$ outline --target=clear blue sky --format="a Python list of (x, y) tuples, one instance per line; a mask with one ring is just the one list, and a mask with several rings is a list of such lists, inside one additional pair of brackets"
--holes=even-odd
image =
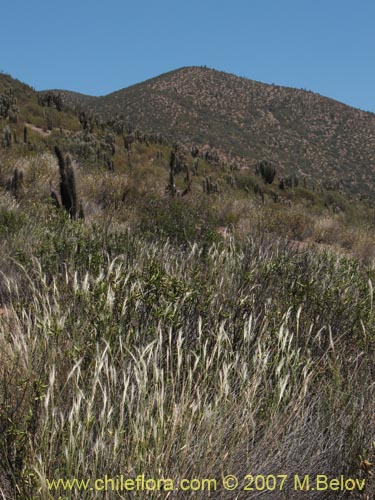
[(0, 38), (0, 69), (38, 89), (62, 88), (95, 95), (102, 95), (179, 67), (190, 65), (204, 65), (260, 81), (308, 89), (375, 113), (375, 0), (233, 0), (229, 1), (215, 0), (65, 0), (58, 2), (47, 0), (10, 0), (2, 4)]

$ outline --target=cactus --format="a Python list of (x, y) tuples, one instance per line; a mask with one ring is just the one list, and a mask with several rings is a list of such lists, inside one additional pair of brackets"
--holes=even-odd
[(276, 175), (276, 169), (275, 165), (271, 162), (267, 160), (263, 160), (263, 161), (258, 162), (256, 166), (256, 174), (258, 175), (260, 174), (263, 179), (265, 183), (272, 184), (273, 181)]
[(176, 160), (176, 154), (174, 150), (175, 149), (172, 149), (170, 155), (169, 167), (174, 169)]
[(226, 179), (226, 182), (231, 186), (229, 187), (235, 188), (236, 186), (236, 180), (234, 175), (227, 175), (225, 179)]
[(11, 148), (13, 140), (12, 133), (9, 127), (7, 126), (6, 125), (3, 129), (2, 144), (4, 148)]
[(198, 170), (199, 162), (198, 158), (195, 158), (194, 163), (193, 161), (192, 171), (193, 169), (193, 174), (194, 176), (198, 176)]
[(288, 188), (297, 187), (298, 187), (299, 183), (299, 179), (297, 175), (295, 174), (296, 173), (289, 175), (280, 179), (279, 186), (279, 188), (283, 190)]
[(7, 119), (12, 123), (17, 123), (18, 119), (19, 109), (17, 106), (17, 100), (12, 89), (8, 89), (4, 94), (0, 94), (0, 117)]
[(214, 183), (211, 176), (207, 177), (206, 176), (202, 182), (203, 187), (203, 191), (207, 194), (215, 193), (219, 192), (219, 190), (218, 183), (216, 182)]
[(11, 192), (14, 197), (18, 200), (20, 197), (22, 191), (23, 183), (23, 172), (22, 170), (18, 170), (18, 168), (15, 168), (12, 178), (8, 179), (6, 186), (7, 191)]
[(188, 165), (185, 165), (185, 176), (184, 180), (186, 185), (189, 185), (191, 182), (190, 178), (190, 174), (189, 170)]
[(195, 158), (199, 155), (199, 151), (198, 147), (194, 146), (192, 146), (191, 151), (191, 155), (194, 159)]
[(176, 188), (174, 180), (174, 172), (176, 157), (175, 152), (172, 148), (170, 156), (169, 169), (169, 179), (168, 183), (166, 187), (166, 193), (173, 197), (176, 195)]
[(263, 205), (265, 201), (264, 197), (264, 193), (261, 187), (257, 184), (255, 184), (254, 189), (254, 193), (259, 195), (261, 198)]
[(55, 152), (56, 156), (57, 156), (60, 174), (60, 192), (61, 200), (63, 207), (67, 210), (69, 214), (72, 219), (76, 219), (78, 214), (77, 196), (76, 191), (75, 178), (74, 171), (71, 165), (70, 157), (64, 158), (58, 146), (55, 146)]
[(187, 194), (191, 191), (191, 187), (192, 181), (190, 177), (190, 174), (189, 169), (187, 165), (185, 165), (185, 179), (184, 177), (185, 185), (185, 189), (181, 192), (181, 196), (185, 196)]
[(58, 197), (56, 192), (55, 191), (52, 187), (52, 183), (50, 181), (50, 195), (53, 201), (54, 206), (57, 208), (61, 208), (61, 205)]
[(79, 204), (78, 220), (79, 219), (84, 219), (84, 214), (83, 205), (81, 201)]

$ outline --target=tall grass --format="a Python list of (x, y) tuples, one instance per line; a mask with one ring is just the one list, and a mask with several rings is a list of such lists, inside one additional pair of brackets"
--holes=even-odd
[[(353, 261), (322, 254), (291, 252), (284, 243), (255, 238), (240, 246), (232, 242), (212, 245), (209, 249), (194, 243), (183, 250), (164, 240), (152, 241), (140, 235), (121, 235), (94, 232), (99, 246), (80, 254), (89, 238), (74, 221), (67, 226), (76, 245), (52, 246), (57, 261), (64, 256), (57, 269), (50, 258), (24, 260), (23, 266), (17, 264), (17, 280), (7, 275), (8, 300), (0, 320), (0, 404), (0, 481), (3, 498), (42, 499), (54, 498), (47, 485), (47, 480), (62, 478), (97, 478), (144, 474), (148, 477), (193, 478), (221, 478), (221, 474), (317, 474), (361, 476), (360, 458), (370, 458), (374, 431), (374, 356), (372, 272)], [(123, 493), (74, 492), (61, 494), (73, 499), (126, 498)], [(248, 491), (227, 492), (221, 489), (211, 494), (212, 498), (248, 498)], [(177, 492), (167, 498), (206, 498), (210, 493)], [(131, 492), (135, 498), (166, 498), (166, 492)], [(309, 492), (309, 498), (323, 498), (321, 492)], [(280, 498), (280, 492), (268, 492), (267, 498)], [(22, 291), (19, 287), (19, 274), (24, 276)]]

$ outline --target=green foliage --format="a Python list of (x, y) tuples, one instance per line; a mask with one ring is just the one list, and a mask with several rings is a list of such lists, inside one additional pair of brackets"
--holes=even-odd
[(151, 234), (167, 237), (176, 242), (183, 244), (187, 244), (194, 241), (200, 241), (209, 244), (220, 239), (218, 235), (215, 231), (218, 221), (214, 213), (209, 209), (205, 203), (201, 202), (194, 206), (180, 198), (164, 199), (154, 199), (150, 198), (144, 206), (140, 224), (141, 230)]
[(0, 206), (0, 235), (3, 237), (16, 233), (20, 230), (24, 223), (25, 219), (24, 215), (14, 210), (7, 209), (6, 207)]

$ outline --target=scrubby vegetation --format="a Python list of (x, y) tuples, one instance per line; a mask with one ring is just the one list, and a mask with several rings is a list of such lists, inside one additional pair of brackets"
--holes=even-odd
[[(327, 185), (294, 174), (284, 175), (277, 164), (264, 158), (256, 168), (237, 169), (202, 148), (169, 143), (162, 135), (141, 132), (117, 117), (108, 122), (97, 116), (61, 107), (61, 100), (39, 99), (34, 91), (20, 88), (13, 82), (19, 110), (17, 121), (3, 115), (0, 128), (10, 130), (11, 146), (1, 145), (0, 156), (0, 493), (6, 499), (97, 498), (128, 498), (116, 491), (99, 497), (97, 491), (51, 491), (48, 486), (53, 479), (90, 479), (143, 474), (152, 478), (217, 478), (217, 492), (172, 492), (168, 498), (235, 498), (220, 487), (222, 474), (285, 474), (345, 476), (367, 479), (365, 495), (375, 494), (370, 464), (374, 461), (374, 345), (374, 209), (370, 202), (349, 197)], [(147, 492), (147, 498), (166, 498), (166, 492)], [(285, 486), (285, 498), (294, 498), (291, 481)], [(325, 498), (320, 491), (309, 491), (308, 498)], [(280, 491), (269, 491), (266, 498), (280, 499)], [(40, 118), (52, 120), (49, 127), (40, 128)], [(237, 490), (237, 499), (248, 499), (248, 492)], [(145, 492), (132, 493), (133, 498), (145, 498)], [(347, 492), (339, 492), (334, 498), (347, 498)]]
[(185, 67), (102, 97), (85, 96), (77, 93), (61, 92), (64, 101), (110, 118), (116, 115), (122, 115), (126, 121), (145, 131), (158, 131), (171, 140), (208, 149), (226, 163), (239, 167), (253, 165), (265, 159), (277, 162), (283, 175), (296, 173), (314, 181), (319, 180), (351, 193), (373, 196), (374, 191), (373, 168), (375, 161), (375, 114), (355, 109), (333, 100), (305, 90), (265, 84), (204, 67)]
[[(253, 473), (317, 474), (366, 476), (362, 461), (372, 461), (374, 391), (373, 272), (361, 268), (357, 261), (321, 254), (293, 252), (283, 244), (256, 237), (241, 246), (214, 244), (205, 250), (199, 243), (183, 250), (163, 240), (152, 241), (139, 234), (107, 232), (56, 215), (36, 234), (35, 251), (18, 255), (18, 261), (9, 263), (1, 296), (6, 299), (1, 321), (1, 450), (0, 473), (7, 490), (22, 498), (50, 498), (46, 479), (112, 477), (122, 473), (130, 477), (143, 473), (150, 477), (214, 477), (219, 481), (222, 473), (234, 473), (240, 477)], [(97, 498), (96, 494), (74, 492), (70, 498)], [(229, 494), (219, 490), (212, 498), (230, 498)]]

